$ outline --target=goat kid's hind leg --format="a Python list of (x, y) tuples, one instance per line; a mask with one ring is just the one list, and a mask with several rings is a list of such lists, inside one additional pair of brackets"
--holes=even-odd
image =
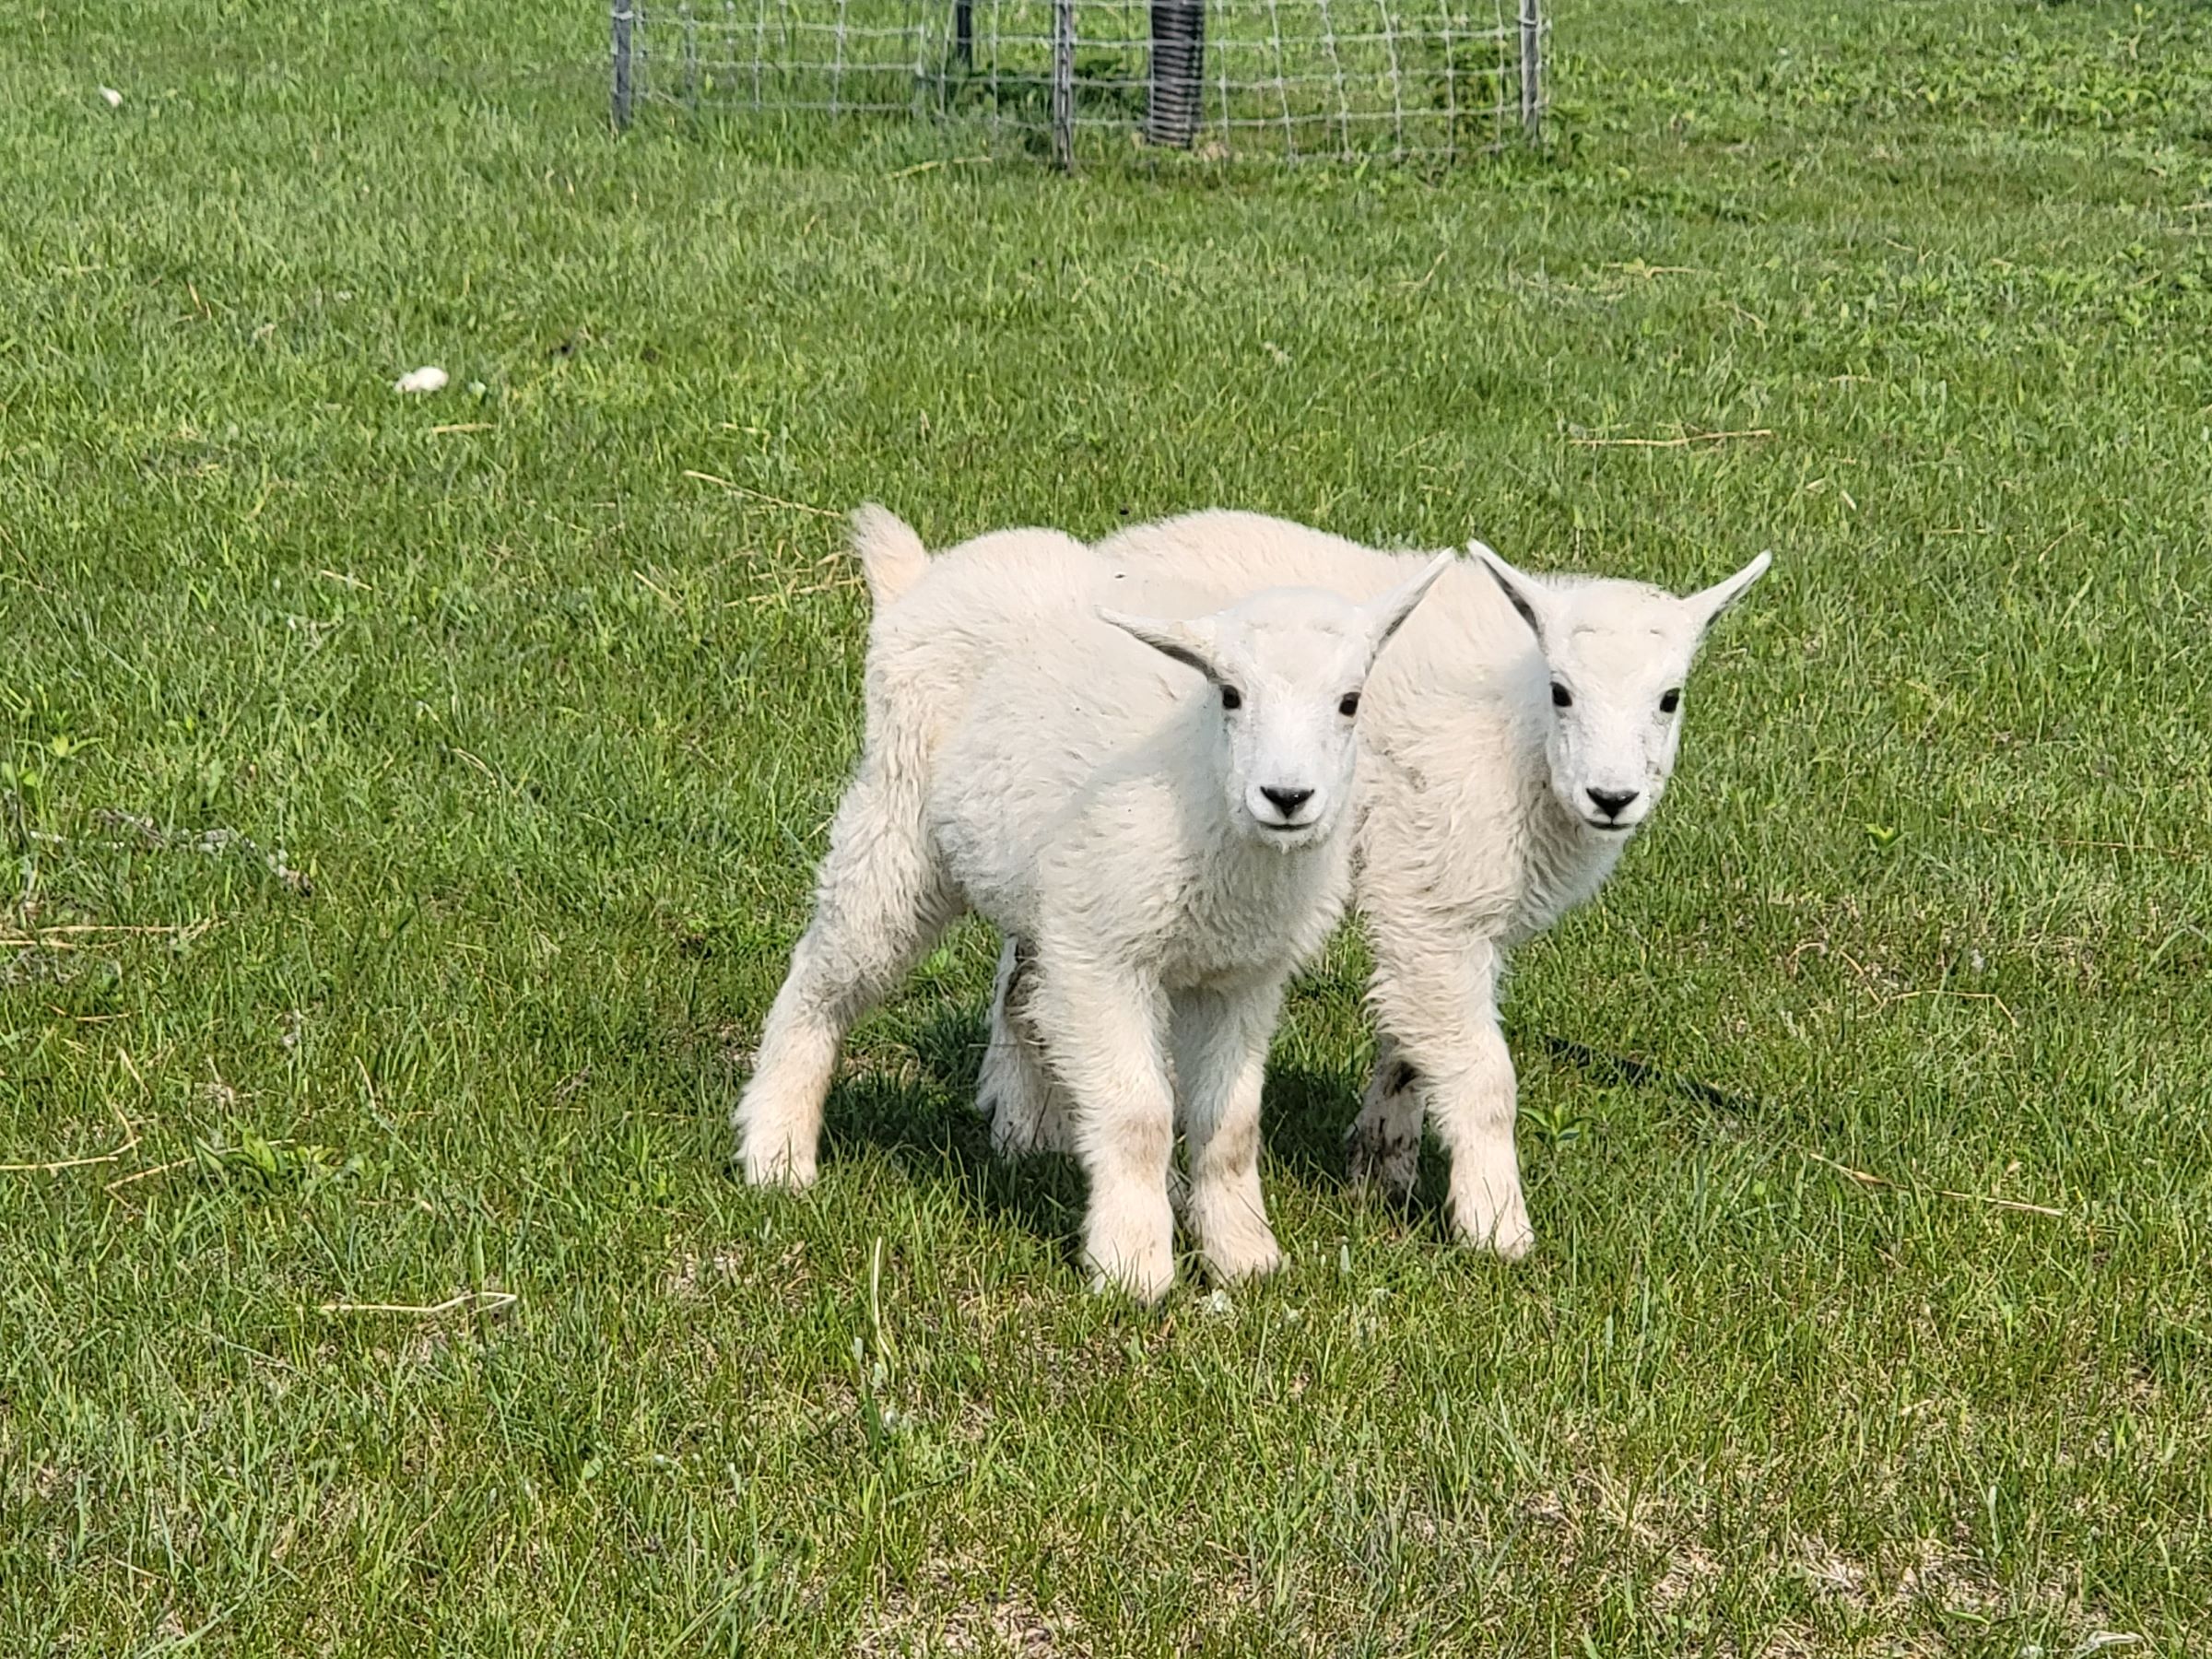
[(1203, 992), (1176, 999), (1173, 1016), (1173, 1055), (1182, 1101), (1190, 1185), (1184, 1210), (1209, 1273), (1220, 1280), (1236, 1281), (1265, 1275), (1281, 1265), (1282, 1254), (1267, 1220), (1259, 1171), (1262, 1094), (1268, 1045), (1279, 1006), (1280, 985), (1230, 995)]
[(962, 907), (930, 854), (919, 807), (877, 780), (863, 776), (841, 805), (818, 877), (814, 913), (764, 1025), (755, 1068), (732, 1115), (743, 1172), (750, 1182), (805, 1187), (815, 1179), (823, 1112), (840, 1045), (853, 1022), (883, 1000), (932, 946)]
[(1477, 939), (1453, 959), (1393, 958), (1386, 930), (1378, 929), (1374, 1002), (1380, 1026), (1394, 1041), (1396, 1054), (1418, 1075), (1410, 1087), (1427, 1107), (1428, 1120), (1450, 1157), (1449, 1202), (1455, 1230), (1465, 1241), (1512, 1261), (1524, 1256), (1535, 1242), (1521, 1185), (1515, 1138), (1517, 1087), (1512, 1060), (1500, 1027), (1494, 998), (1500, 953), (1488, 939)]
[(1173, 1218), (1169, 1186), (1176, 1104), (1164, 1057), (1165, 1000), (1157, 988), (1135, 979), (1081, 969), (1063, 970), (1050, 953), (1041, 953), (1032, 1008), (1037, 1025), (1050, 1035), (1052, 1069), (1066, 1093), (1075, 1149), (1089, 1181), (1084, 1255), (1096, 1288), (1118, 1288), (1142, 1302), (1157, 1302), (1174, 1280)]
[(1379, 1033), (1376, 1061), (1357, 1117), (1346, 1139), (1347, 1178), (1355, 1187), (1377, 1186), (1391, 1198), (1403, 1202), (1411, 1197), (1418, 1181), (1423, 1114), (1418, 1074), (1389, 1032)]
[(1002, 944), (989, 1018), (988, 1041), (978, 1080), (978, 1105), (989, 1121), (994, 1150), (1011, 1158), (1041, 1150), (1073, 1151), (1065, 1098), (1051, 1077), (1029, 1005), (1035, 983), (1034, 949), (1011, 935)]

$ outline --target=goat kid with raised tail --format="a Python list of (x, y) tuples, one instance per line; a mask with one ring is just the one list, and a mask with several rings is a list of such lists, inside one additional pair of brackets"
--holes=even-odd
[(834, 821), (811, 921), (766, 1021), (757, 1065), (733, 1116), (747, 1179), (802, 1187), (814, 1179), (824, 1105), (839, 1046), (852, 1022), (883, 999), (957, 916), (972, 908), (1023, 942), (1008, 1009), (1066, 1111), (1065, 1134), (1090, 1179), (1085, 1255), (1097, 1281), (1155, 1300), (1174, 1277), (1171, 1171), (1180, 1092), (1189, 1178), (1188, 1217), (1209, 1272), (1231, 1280), (1271, 1270), (1280, 1261), (1257, 1181), (1258, 1122), (1264, 1063), (1287, 977), (1334, 929), (1349, 889), (1349, 813), (1360, 698), (1376, 656), (1452, 559), (1441, 557), (1359, 605), (1318, 589), (1272, 588), (1186, 620), (1155, 620), (1106, 608), (1128, 583), (1072, 538), (1041, 529), (996, 533), (930, 559), (912, 530), (879, 508), (856, 513), (853, 536), (876, 604), (866, 660), (865, 753)]
[[(1450, 1157), (1449, 1206), (1460, 1237), (1513, 1259), (1534, 1245), (1515, 1149), (1516, 1078), (1495, 1005), (1507, 952), (1596, 893), (1664, 789), (1677, 756), (1683, 684), (1710, 624), (1768, 568), (1765, 552), (1727, 580), (1684, 597), (1630, 581), (1524, 574), (1478, 543), (1448, 572), (1375, 674), (1367, 692), (1356, 896), (1376, 961), (1369, 996), (1380, 1032), (1375, 1067), (1347, 1147), (1352, 1175), (1404, 1196), (1416, 1182), (1424, 1113)], [(1216, 511), (1128, 529), (1100, 545), (1097, 553), (1126, 572), (1129, 600), (1171, 613), (1265, 582), (1310, 582), (1357, 597), (1387, 591), (1431, 556), (1376, 551), (1291, 522)], [(1022, 1145), (1062, 1141), (1052, 1082), (1027, 1056), (1023, 1023), (1009, 994), (1022, 941), (1012, 939), (1003, 956), (982, 1088)]]

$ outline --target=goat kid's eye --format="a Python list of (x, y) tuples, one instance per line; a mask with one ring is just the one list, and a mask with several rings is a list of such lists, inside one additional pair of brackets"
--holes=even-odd
[(1223, 685), (1220, 688), (1221, 706), (1226, 711), (1234, 711), (1241, 708), (1242, 699), (1241, 692), (1232, 686)]
[(1345, 695), (1340, 700), (1338, 706), (1339, 714), (1347, 718), (1351, 718), (1357, 715), (1360, 700), (1359, 694), (1356, 692)]
[(1571, 706), (1573, 700), (1571, 691), (1562, 684), (1554, 680), (1550, 688), (1551, 701), (1556, 708), (1564, 709)]
[(1676, 712), (1679, 705), (1681, 695), (1680, 688), (1670, 688), (1663, 694), (1659, 701), (1659, 707), (1662, 713), (1671, 714)]

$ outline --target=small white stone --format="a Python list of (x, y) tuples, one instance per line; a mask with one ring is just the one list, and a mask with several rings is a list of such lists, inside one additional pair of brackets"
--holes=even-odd
[(103, 86), (98, 88), (100, 95), (111, 108), (119, 108), (123, 100), (123, 94), (115, 88)]
[(427, 394), (438, 392), (449, 383), (449, 376), (443, 369), (436, 366), (424, 366), (409, 372), (393, 383), (393, 391), (404, 394)]

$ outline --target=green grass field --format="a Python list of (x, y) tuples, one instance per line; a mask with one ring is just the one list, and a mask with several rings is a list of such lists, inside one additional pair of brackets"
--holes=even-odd
[[(1069, 181), (900, 124), (797, 137), (650, 119), (619, 142), (605, 130), (603, 9), (589, 4), (29, 0), (0, 26), (0, 1653), (16, 1654), (1312, 1653), (2186, 1655), (2212, 1645), (2212, 947), (2205, 935), (2212, 805), (2212, 15), (2185, 5), (1570, 0), (1557, 7), (1554, 147), (1431, 173), (1099, 170)], [(1605, 898), (1521, 956), (1509, 1006), (1538, 1255), (1506, 1270), (1340, 1183), (1335, 1148), (1366, 1065), (1355, 939), (1300, 982), (1276, 1051), (1266, 1171), (1290, 1270), (1222, 1309), (1192, 1286), (1150, 1315), (1087, 1296), (1069, 1259), (1082, 1191), (1069, 1168), (996, 1166), (969, 1110), (993, 941), (964, 929), (855, 1040), (816, 1194), (762, 1197), (728, 1179), (724, 1123), (856, 742), (863, 610), (839, 515), (873, 496), (940, 541), (1030, 520), (1096, 536), (1132, 518), (1219, 502), (1424, 546), (1480, 535), (1520, 563), (1701, 582), (1777, 550), (1692, 682), (1685, 765)], [(428, 362), (453, 386), (407, 400), (388, 382)]]

